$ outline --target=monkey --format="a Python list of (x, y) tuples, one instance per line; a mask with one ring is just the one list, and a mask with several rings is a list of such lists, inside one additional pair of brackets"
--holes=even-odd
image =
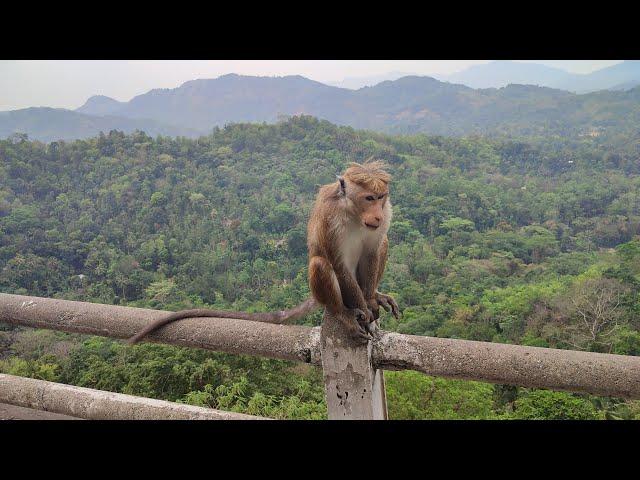
[(392, 216), (392, 207), (389, 198), (389, 184), (391, 177), (384, 169), (384, 164), (379, 161), (368, 161), (363, 164), (351, 163), (342, 176), (338, 177), (337, 182), (323, 186), (319, 192), (308, 225), (307, 238), (309, 257), (309, 285), (313, 298), (329, 312), (344, 322), (348, 331), (355, 340), (368, 341), (377, 328), (375, 322), (379, 317), (379, 306), (399, 318), (399, 307), (392, 297), (381, 293), (377, 289), (386, 265), (388, 246), (387, 234)]
[(305, 316), (322, 306), (343, 321), (350, 335), (357, 341), (368, 342), (376, 332), (380, 307), (399, 318), (399, 307), (391, 296), (380, 293), (377, 288), (385, 268), (388, 248), (387, 234), (392, 214), (388, 184), (391, 178), (380, 161), (368, 161), (364, 164), (352, 163), (337, 181), (320, 187), (307, 227), (307, 243), (309, 256), (308, 275), (311, 296), (299, 305), (290, 310), (260, 313), (235, 312), (205, 309), (196, 309), (174, 312), (151, 323), (142, 330), (128, 339), (128, 343), (135, 344), (150, 333), (167, 324), (180, 319), (202, 317), (232, 318), (279, 324), (285, 323)]

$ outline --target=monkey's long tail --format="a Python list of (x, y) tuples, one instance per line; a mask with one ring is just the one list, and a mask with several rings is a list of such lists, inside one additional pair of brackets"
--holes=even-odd
[(227, 318), (247, 320), (268, 323), (280, 324), (295, 320), (309, 314), (320, 306), (318, 302), (312, 297), (311, 297), (292, 309), (282, 311), (259, 313), (254, 313), (200, 309), (183, 310), (172, 313), (149, 324), (142, 330), (127, 340), (127, 343), (132, 344), (137, 343), (148, 334), (174, 321), (187, 318), (204, 317), (210, 317)]

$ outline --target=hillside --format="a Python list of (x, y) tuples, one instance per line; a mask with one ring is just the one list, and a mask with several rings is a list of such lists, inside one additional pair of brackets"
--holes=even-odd
[(164, 125), (154, 120), (128, 118), (109, 115), (105, 116), (89, 115), (63, 109), (42, 108), (31, 108), (6, 112), (0, 112), (0, 138), (6, 138), (15, 133), (25, 133), (31, 138), (46, 142), (61, 140), (69, 140), (93, 137), (102, 132), (106, 133), (115, 129), (128, 133), (139, 130), (154, 136), (161, 135), (174, 136), (185, 135), (195, 137), (199, 132), (186, 128)]
[(117, 110), (123, 106), (125, 102), (120, 102), (107, 96), (99, 95), (94, 95), (87, 100), (84, 105), (75, 110), (77, 112), (89, 115), (95, 115), (102, 116), (114, 114)]
[(188, 81), (176, 89), (157, 89), (123, 102), (100, 96), (91, 98), (75, 112), (57, 109), (29, 109), (0, 113), (0, 138), (19, 131), (39, 140), (82, 138), (115, 129), (130, 132), (138, 128), (153, 136), (158, 134), (196, 136), (207, 134), (214, 126), (247, 122), (275, 122), (284, 116), (307, 114), (341, 125), (389, 133), (424, 133), (440, 135), (581, 136), (597, 132), (615, 135), (632, 131), (640, 119), (640, 96), (636, 89), (627, 91), (607, 91), (578, 95), (555, 89), (525, 85), (509, 85), (503, 88), (475, 89), (461, 85), (438, 81), (430, 77), (409, 76), (356, 90), (333, 87), (298, 76), (280, 77), (251, 77), (232, 74), (213, 79)]
[(167, 124), (180, 125), (204, 132), (209, 128), (235, 122), (274, 122), (283, 115), (309, 114), (342, 125), (390, 133), (424, 133), (444, 135), (495, 134), (524, 135), (582, 135), (597, 129), (614, 132), (625, 131), (640, 118), (640, 95), (634, 91), (606, 92), (578, 95), (555, 89), (525, 85), (511, 85), (497, 89), (477, 89), (439, 81), (430, 77), (409, 76), (356, 90), (333, 87), (298, 76), (286, 77), (251, 77), (235, 75), (226, 75), (216, 79), (190, 81), (175, 89), (155, 90), (118, 105), (112, 114), (130, 118), (151, 118)]
[[(332, 182), (348, 163), (375, 156), (389, 163), (394, 216), (389, 236), (389, 258), (380, 289), (395, 296), (404, 314), (399, 320), (385, 314), (382, 328), (413, 334), (633, 355), (640, 355), (640, 171), (636, 145), (600, 145), (598, 136), (538, 141), (388, 135), (359, 131), (304, 116), (270, 125), (235, 124), (195, 140), (113, 132), (83, 141), (46, 144), (15, 138), (0, 141), (0, 292), (163, 309), (210, 307), (222, 309), (264, 311), (291, 307), (307, 297), (306, 221), (319, 184)], [(131, 347), (115, 340), (0, 326), (0, 372), (279, 418), (323, 418), (326, 414), (321, 372), (284, 362), (148, 343)], [(414, 372), (388, 372), (386, 379), (390, 418), (640, 418), (640, 402), (426, 377)], [(607, 321), (586, 327), (581, 314), (595, 297)], [(319, 311), (302, 322), (318, 324)]]
[(291, 115), (322, 111), (324, 106), (340, 105), (349, 98), (350, 91), (329, 86), (299, 76), (277, 77), (255, 77), (230, 74), (211, 80), (192, 80), (175, 89), (157, 89), (135, 97), (115, 111), (118, 115), (130, 118), (152, 118), (158, 121), (204, 130), (234, 122), (275, 122), (279, 115), (287, 114)]
[[(504, 89), (475, 90), (468, 87), (441, 82), (429, 77), (410, 76), (354, 91), (325, 85), (302, 77), (250, 77), (235, 75), (226, 75), (217, 79), (190, 81), (175, 89), (154, 90), (121, 105), (112, 113), (129, 118), (152, 118), (161, 122), (183, 125), (191, 128), (203, 130), (208, 126), (222, 125), (233, 122), (273, 122), (283, 115), (309, 114), (338, 124), (386, 132), (410, 133), (419, 132), (447, 135), (460, 135), (514, 131), (527, 135), (541, 132), (549, 128), (549, 120), (564, 112), (574, 95), (564, 92), (543, 88), (511, 86)], [(554, 133), (578, 132), (583, 126), (575, 123), (570, 125), (553, 125)], [(580, 108), (580, 101), (570, 107), (575, 110)], [(523, 127), (512, 126), (517, 119)]]

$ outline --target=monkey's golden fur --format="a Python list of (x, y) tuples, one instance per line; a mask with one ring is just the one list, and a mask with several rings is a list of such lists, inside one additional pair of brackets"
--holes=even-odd
[(373, 161), (363, 164), (352, 162), (344, 173), (343, 178), (352, 182), (374, 193), (379, 194), (383, 193), (388, 190), (388, 185), (391, 179), (391, 175), (384, 170), (385, 164), (381, 161)]

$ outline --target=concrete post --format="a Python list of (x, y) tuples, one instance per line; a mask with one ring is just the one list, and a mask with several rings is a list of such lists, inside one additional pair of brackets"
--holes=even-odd
[(320, 338), (320, 343), (325, 391), (329, 420), (387, 420), (387, 411), (383, 372), (374, 368), (372, 364), (372, 341), (365, 344), (358, 344), (348, 336), (343, 324), (338, 318), (325, 312)]

